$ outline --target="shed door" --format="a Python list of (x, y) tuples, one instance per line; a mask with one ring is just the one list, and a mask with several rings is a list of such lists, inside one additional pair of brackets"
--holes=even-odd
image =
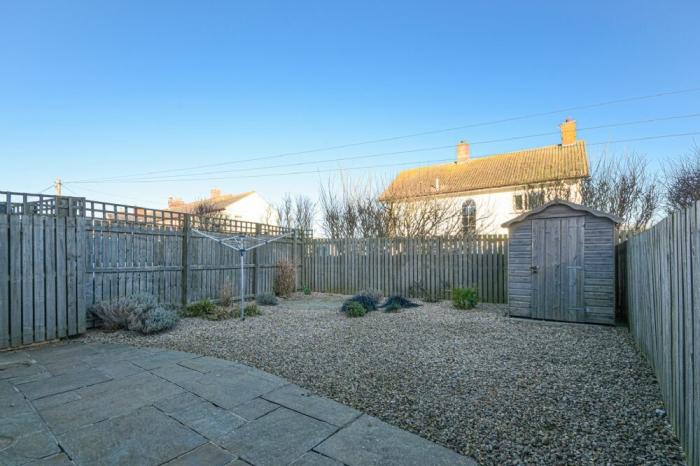
[(585, 321), (585, 312), (583, 296), (584, 282), (583, 258), (584, 252), (584, 228), (585, 216), (532, 219), (532, 289), (531, 316), (536, 318), (565, 321)]

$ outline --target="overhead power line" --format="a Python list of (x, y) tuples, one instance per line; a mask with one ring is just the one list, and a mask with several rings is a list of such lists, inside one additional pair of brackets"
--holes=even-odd
[[(288, 163), (269, 166), (222, 170), (194, 173), (156, 176), (152, 177), (134, 178), (133, 181), (140, 180), (177, 180), (195, 176), (216, 175), (226, 173), (254, 172), (256, 171), (318, 164), (383, 157), (384, 156), (405, 154), (453, 148), (454, 144), (420, 148), (342, 157), (330, 159)], [(693, 113), (689, 114), (678, 115), (608, 124), (578, 128), (578, 132), (659, 122), (700, 117), (700, 113)], [(557, 131), (495, 139), (470, 142), (470, 145), (478, 145), (526, 139), (545, 136), (558, 135)], [(81, 180), (73, 181), (74, 184), (91, 183), (102, 181), (108, 182), (124, 179), (124, 177), (113, 177), (87, 181)]]
[[(149, 179), (125, 180), (101, 181), (95, 183), (131, 184), (194, 181), (215, 181), (241, 179), (273, 177), (334, 172), (338, 172), (354, 170), (361, 170), (412, 165), (432, 164), (448, 162), (455, 162), (454, 158), (447, 159), (436, 159), (420, 161), (406, 162), (394, 162), (386, 164), (355, 167), (325, 169), (321, 170), (307, 170), (287, 172), (268, 173), (255, 175), (247, 175), (228, 177), (186, 178), (175, 180)], [(700, 130), (695, 132), (677, 133), (633, 138), (596, 142), (586, 144), (590, 146), (604, 145), (651, 140), (700, 135)]]
[[(487, 126), (570, 112), (640, 101), (669, 96), (691, 93), (700, 91), (700, 87), (694, 87), (680, 90), (668, 91), (638, 96), (609, 100), (585, 105), (565, 107), (553, 110), (520, 115), (482, 122), (461, 125), (438, 129), (395, 136), (329, 146), (307, 150), (280, 153), (271, 155), (254, 157), (231, 161), (208, 164), (203, 164), (187, 167), (166, 169), (135, 173), (114, 177), (110, 179), (136, 177), (210, 168), (255, 161), (260, 161), (341, 149), (418, 137), (444, 133), (465, 129)], [(94, 181), (95, 179), (74, 180), (71, 182), (86, 181)]]

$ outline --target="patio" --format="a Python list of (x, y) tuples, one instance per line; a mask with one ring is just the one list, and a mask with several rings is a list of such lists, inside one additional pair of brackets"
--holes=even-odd
[(338, 403), (312, 394), (281, 378), (242, 364), (184, 352), (110, 344), (67, 342), (0, 354), (0, 461), (3, 465), (126, 464), (153, 465), (163, 464), (252, 465), (389, 465), (396, 464), (471, 465), (475, 462), (448, 449)]

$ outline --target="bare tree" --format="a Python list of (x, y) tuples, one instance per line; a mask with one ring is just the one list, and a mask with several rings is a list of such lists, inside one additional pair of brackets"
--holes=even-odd
[(665, 174), (665, 183), (666, 193), (665, 198), (666, 208), (668, 212), (688, 207), (696, 201), (700, 200), (700, 147), (695, 146), (690, 154), (684, 157), (669, 168)]
[(289, 228), (294, 228), (306, 231), (312, 230), (314, 225), (316, 213), (316, 204), (307, 196), (300, 194), (293, 198), (288, 192), (283, 197), (281, 201), (274, 208), (274, 216), (278, 225)]
[(193, 226), (204, 230), (215, 231), (221, 231), (227, 217), (223, 209), (222, 209), (209, 199), (204, 199), (197, 202), (190, 208), (188, 213), (192, 214)]
[[(341, 179), (339, 183), (334, 183), (330, 178), (325, 185), (321, 184), (320, 195), (321, 224), (325, 234), (332, 238), (399, 237), (420, 237), (470, 235), (478, 234), (478, 225), (483, 224), (483, 219), (477, 220), (475, 210), (473, 216), (463, 216), (461, 202), (451, 198), (442, 198), (434, 196), (421, 196), (403, 192), (398, 195), (390, 192), (382, 191), (381, 184), (369, 182), (352, 182), (348, 179)], [(415, 189), (416, 193), (425, 193)]]
[(593, 168), (591, 175), (576, 183), (559, 182), (529, 187), (525, 193), (528, 204), (526, 208), (531, 209), (551, 200), (558, 199), (573, 201), (620, 217), (623, 221), (623, 227), (630, 230), (638, 231), (647, 228), (657, 212), (661, 203), (660, 181), (648, 168), (647, 160), (642, 155), (630, 154), (618, 158), (610, 155), (604, 155)]

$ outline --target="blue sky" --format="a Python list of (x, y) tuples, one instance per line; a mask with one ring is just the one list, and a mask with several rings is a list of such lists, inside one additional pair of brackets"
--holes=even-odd
[[(254, 189), (273, 202), (286, 192), (316, 194), (329, 169), (345, 169), (347, 177), (386, 180), (403, 166), (357, 169), (364, 166), (420, 163), (454, 157), (453, 148), (376, 157), (352, 162), (328, 162), (336, 158), (456, 144), (461, 139), (480, 141), (557, 131), (557, 124), (569, 115), (585, 127), (700, 113), (700, 91), (368, 145), (241, 163), (247, 159), (463, 125), (629, 97), (700, 87), (700, 35), (696, 33), (700, 2), (597, 2), (388, 2), (78, 1), (29, 1), (0, 3), (0, 190), (36, 192), (49, 186), (57, 176), (68, 181), (123, 176), (130, 180), (146, 178), (141, 173), (211, 164), (227, 164), (212, 168), (168, 173), (188, 174), (187, 178), (169, 182), (65, 184), (70, 191), (96, 199), (162, 207), (170, 194), (190, 199), (205, 196), (214, 185), (229, 193)], [(578, 136), (591, 143), (675, 133), (700, 132), (700, 118), (696, 117), (580, 132)], [(603, 150), (617, 156), (632, 151), (648, 155), (657, 170), (665, 162), (689, 151), (695, 139), (686, 137), (590, 146), (589, 153), (594, 162)], [(472, 146), (473, 156), (557, 143), (557, 135)], [(236, 177), (304, 170), (321, 172), (290, 176)], [(294, 162), (314, 162), (300, 167), (273, 167)]]

